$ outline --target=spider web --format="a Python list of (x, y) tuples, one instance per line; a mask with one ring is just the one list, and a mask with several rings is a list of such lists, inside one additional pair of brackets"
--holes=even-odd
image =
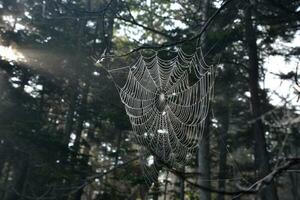
[(161, 167), (158, 163), (163, 163), (173, 167), (184, 163), (189, 156), (198, 145), (203, 133), (205, 120), (208, 113), (210, 100), (212, 97), (214, 81), (214, 73), (213, 68), (205, 63), (201, 49), (192, 54), (185, 53), (181, 48), (172, 57), (168, 51), (168, 59), (162, 58), (166, 55), (160, 55), (157, 51), (149, 57), (141, 54), (137, 62), (130, 68), (126, 82), (122, 88), (120, 88), (119, 93), (127, 114), (132, 125), (134, 135), (137, 142), (140, 146), (141, 158), (144, 173), (148, 179), (150, 184), (157, 179)]

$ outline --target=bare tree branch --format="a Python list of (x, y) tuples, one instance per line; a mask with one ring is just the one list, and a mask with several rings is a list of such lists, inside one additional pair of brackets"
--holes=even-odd
[(250, 186), (249, 187), (245, 187), (238, 184), (237, 187), (240, 189), (241, 193), (239, 196), (246, 193), (251, 191), (252, 192), (256, 193), (258, 192), (273, 181), (276, 176), (278, 176), (292, 167), (300, 164), (300, 158), (297, 157), (293, 158), (288, 158), (282, 161), (285, 162), (281, 165), (277, 167), (270, 173), (261, 179), (260, 179)]
[(144, 25), (139, 23), (133, 18), (131, 20), (126, 18), (119, 15), (116, 18), (121, 20), (132, 24), (140, 27), (144, 29), (152, 32), (163, 36), (169, 39), (174, 40), (174, 39), (175, 38), (170, 35), (161, 31), (145, 26)]
[(146, 44), (142, 46), (138, 47), (127, 53), (120, 55), (108, 55), (105, 57), (125, 57), (140, 50), (147, 49), (155, 49), (157, 50), (165, 48), (179, 45), (199, 39), (207, 29), (212, 22), (221, 11), (230, 3), (235, 0), (229, 0), (225, 1), (225, 0), (224, 1), (220, 7), (206, 22), (200, 32), (196, 35), (190, 38), (177, 41), (178, 42), (166, 43), (159, 45), (148, 45)]

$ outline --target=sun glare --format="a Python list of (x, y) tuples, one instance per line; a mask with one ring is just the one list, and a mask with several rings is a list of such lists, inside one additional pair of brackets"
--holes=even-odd
[(12, 62), (24, 62), (26, 61), (24, 55), (11, 47), (11, 46), (8, 47), (0, 45), (0, 58), (7, 61)]

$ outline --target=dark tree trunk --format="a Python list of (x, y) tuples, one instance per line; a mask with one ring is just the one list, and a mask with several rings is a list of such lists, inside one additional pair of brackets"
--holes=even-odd
[[(246, 30), (245, 34), (246, 44), (248, 49), (249, 63), (249, 87), (251, 96), (250, 99), (252, 117), (256, 119), (261, 115), (261, 100), (259, 94), (259, 65), (257, 48), (256, 39), (257, 41), (256, 34), (256, 29), (253, 23), (252, 16), (252, 7), (250, 6), (246, 9), (245, 16), (245, 25)], [(267, 150), (265, 135), (263, 128), (263, 122), (258, 118), (253, 125), (254, 138), (255, 154), (255, 161), (257, 166), (258, 172), (258, 178), (261, 178), (269, 173), (270, 173), (270, 168), (268, 155)], [(263, 190), (260, 195), (262, 199), (275, 200), (277, 199), (276, 189), (273, 182)]]
[[(210, 159), (209, 144), (210, 146), (209, 139), (210, 119), (210, 115), (208, 115), (206, 119), (205, 126), (202, 139), (201, 139), (198, 150), (198, 171), (200, 174), (198, 177), (198, 184), (207, 188), (210, 188), (210, 182), (208, 181), (210, 178)], [(211, 194), (210, 192), (206, 190), (200, 189), (200, 199), (203, 200), (210, 200), (211, 198)]]
[(168, 184), (169, 184), (168, 178), (169, 176), (169, 172), (165, 172), (167, 173), (165, 181), (164, 190), (164, 200), (167, 200)]
[[(289, 173), (289, 177), (291, 182), (291, 191), (293, 198), (293, 200), (297, 200), (300, 199), (300, 191), (299, 178), (300, 174), (296, 172), (294, 173)], [(290, 151), (289, 153), (285, 153), (287, 154), (286, 157), (288, 157), (288, 155), (295, 155), (293, 156), (297, 158), (298, 156), (298, 151), (299, 145), (292, 143), (290, 146)], [(292, 134), (294, 137), (293, 136), (292, 140), (297, 141), (297, 137), (294, 136), (296, 136), (300, 133), (298, 129), (297, 128), (299, 127), (296, 127), (292, 128)]]
[(13, 171), (13, 180), (10, 186), (8, 186), (8, 189), (4, 197), (4, 200), (15, 200), (22, 199), (22, 197), (21, 195), (23, 192), (24, 183), (26, 182), (28, 168), (29, 166), (29, 161), (26, 159), (20, 159), (19, 161), (15, 161), (12, 169)]
[[(182, 177), (180, 179), (180, 200), (184, 200), (185, 198), (185, 179), (186, 178)], [(183, 166), (182, 169), (183, 175), (185, 172), (185, 166)]]
[[(80, 153), (81, 147), (81, 136), (83, 128), (84, 121), (86, 118), (85, 114), (86, 112), (87, 101), (89, 90), (89, 81), (84, 87), (83, 89), (82, 98), (80, 103), (78, 112), (79, 116), (77, 119), (77, 125), (75, 131), (76, 138), (75, 138), (73, 150), (74, 152), (72, 160), (73, 160), (73, 163), (77, 163), (79, 166), (83, 164), (84, 163), (80, 164), (77, 159), (77, 155)], [(73, 199), (76, 200), (81, 200), (81, 197), (84, 191), (83, 188), (81, 188), (75, 192)], [(85, 173), (83, 172), (79, 174), (80, 180), (80, 181), (85, 179)], [(86, 162), (87, 164), (87, 159)]]
[(159, 191), (160, 193), (159, 188), (159, 184), (158, 179), (154, 182), (153, 195), (153, 200), (158, 200), (159, 198)]
[(82, 133), (84, 121), (86, 118), (86, 113), (87, 101), (90, 87), (90, 83), (88, 80), (83, 89), (81, 103), (80, 101), (79, 108), (78, 112), (79, 116), (77, 120), (77, 126), (75, 130), (76, 140), (75, 138), (74, 145), (74, 150), (75, 154), (79, 152), (80, 148), (81, 133)]
[(296, 173), (292, 174), (294, 173), (290, 173), (289, 176), (291, 183), (291, 190), (293, 198), (293, 200), (299, 200), (299, 190), (300, 188), (298, 186), (298, 176), (300, 176)]
[[(205, 120), (205, 125), (203, 135), (199, 145), (197, 157), (198, 163), (197, 162), (198, 167), (198, 171), (200, 174), (197, 181), (199, 185), (209, 188), (211, 187), (209, 180), (211, 175), (210, 172), (210, 140), (209, 136), (210, 126), (210, 109), (209, 109), (207, 117)], [(202, 9), (203, 16), (202, 14), (203, 21), (207, 21), (209, 13), (210, 4), (210, 0), (202, 0), (201, 2), (202, 6), (201, 11)], [(210, 200), (211, 198), (211, 194), (210, 192), (206, 190), (200, 189), (200, 199), (203, 200)], [(208, 34), (204, 34), (197, 43), (203, 43), (206, 39), (206, 35)], [(206, 45), (203, 46), (204, 52), (207, 48)]]
[(4, 199), (6, 192), (7, 192), (6, 189), (8, 186), (11, 167), (11, 164), (8, 162), (2, 172), (1, 178), (2, 186), (3, 189), (0, 194), (0, 198), (3, 199)]
[[(5, 165), (7, 152), (6, 151), (6, 144), (0, 144), (0, 180), (1, 182), (1, 177), (3, 177), (2, 173), (3, 171), (3, 169)], [(0, 140), (1, 142), (1, 137)]]
[[(221, 125), (222, 127), (220, 135), (218, 140), (219, 150), (219, 172), (218, 176), (219, 180), (218, 183), (218, 187), (220, 191), (224, 190), (225, 192), (225, 185), (226, 187), (225, 180), (227, 172), (227, 168), (226, 164), (227, 160), (227, 146), (226, 148), (227, 142), (227, 137), (229, 124), (230, 114), (229, 110), (229, 106), (228, 105), (225, 109), (224, 107), (224, 117), (221, 121)], [(217, 200), (224, 200), (225, 198), (223, 194), (218, 194)]]
[(68, 144), (69, 142), (70, 137), (74, 123), (74, 115), (76, 107), (77, 100), (78, 94), (78, 81), (76, 80), (72, 82), (71, 88), (72, 86), (71, 92), (71, 96), (69, 104), (69, 106), (67, 114), (65, 126), (64, 139), (64, 144)]
[(154, 183), (152, 184), (154, 184), (152, 192), (153, 192), (153, 200), (158, 200), (159, 198), (160, 191), (159, 178), (158, 180), (159, 176), (159, 172), (161, 169), (160, 165), (159, 165), (157, 160), (155, 158), (154, 161), (154, 165), (159, 168), (156, 169), (158, 169), (158, 173), (154, 175), (156, 176), (154, 178), (153, 176)]
[[(121, 145), (122, 141), (122, 132), (123, 131), (119, 130), (116, 132), (118, 133), (117, 138), (117, 147), (115, 156), (115, 160), (114, 167), (116, 168), (118, 165), (119, 158)], [(114, 175), (116, 178), (116, 171), (114, 171)]]
[[(77, 103), (79, 92), (80, 78), (77, 71), (74, 72), (75, 75), (70, 77), (71, 94), (68, 111), (66, 120), (65, 129), (65, 139), (67, 144), (69, 143), (70, 135), (71, 134), (73, 130), (74, 122), (75, 112), (77, 108)], [(73, 65), (74, 69), (79, 70), (82, 64), (81, 59), (80, 61), (81, 55), (81, 37), (83, 33), (85, 24), (87, 19), (80, 19), (78, 23), (78, 32), (76, 36), (77, 39), (76, 44), (75, 59), (71, 59), (73, 60), (69, 64)]]

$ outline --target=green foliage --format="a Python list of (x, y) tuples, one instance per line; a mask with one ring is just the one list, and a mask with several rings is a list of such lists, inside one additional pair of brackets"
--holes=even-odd
[[(44, 1), (24, 0), (0, 0), (0, 46), (10, 47), (24, 55), (26, 61), (9, 61), (0, 56), (0, 199), (8, 200), (23, 199), (59, 199), (63, 200), (98, 199), (142, 199), (148, 194), (153, 196), (150, 186), (146, 185), (140, 165), (138, 149), (132, 136), (130, 124), (112, 79), (103, 68), (114, 69), (127, 66), (135, 62), (137, 57), (136, 52), (124, 57), (112, 56), (127, 53), (138, 46), (168, 43), (192, 37), (198, 33), (204, 25), (202, 7), (204, 1), (175, 1), (171, 0), (125, 1), (83, 0), (79, 1), (59, 0)], [(215, 98), (211, 103), (212, 109), (211, 125), (209, 129), (211, 180), (221, 180), (220, 171), (226, 166), (224, 181), (229, 192), (237, 189), (231, 179), (238, 178), (255, 183), (257, 167), (254, 158), (253, 118), (249, 104), (249, 58), (245, 43), (245, 27), (244, 16), (248, 3), (231, 3), (215, 19), (205, 34), (205, 42), (201, 43), (207, 63), (214, 64), (216, 69)], [(258, 0), (256, 5), (252, 5), (256, 12), (254, 17), (258, 43), (259, 65), (263, 66), (265, 58), (271, 55), (283, 55), (288, 59), (299, 55), (299, 48), (281, 49), (273, 47), (276, 40), (290, 41), (294, 38), (299, 28), (299, 1), (276, 1)], [(270, 91), (261, 88), (258, 92), (261, 102), (261, 113), (267, 113), (271, 110), (276, 110), (276, 119), (284, 119), (288, 116), (293, 123), (280, 122), (282, 127), (276, 127), (273, 115), (263, 116), (267, 148), (270, 158), (271, 168), (275, 167), (278, 160), (285, 157), (293, 156), (299, 152), (299, 122), (291, 119), (299, 119), (299, 110), (285, 105), (281, 107), (270, 104)], [(299, 175), (291, 174), (275, 181), (280, 199), (297, 198), (297, 179)], [(168, 180), (159, 180), (160, 198), (179, 199), (180, 194), (179, 177), (174, 175)], [(185, 198), (192, 200), (199, 199), (199, 188), (185, 184)], [(125, 83), (128, 70), (113, 72), (114, 81), (120, 85)], [(186, 172), (197, 172), (197, 156), (193, 153), (193, 159), (186, 164)], [(186, 52), (193, 52), (195, 48), (195, 41), (189, 41), (182, 45)], [(217, 10), (216, 1), (211, 1), (209, 17)], [(186, 179), (197, 182), (197, 175), (186, 175)], [(211, 181), (211, 188), (219, 188), (220, 182)], [(263, 80), (266, 71), (261, 67), (259, 80)], [(95, 65), (92, 57), (99, 58), (100, 65)], [(226, 156), (225, 163), (220, 167), (221, 158)], [(161, 51), (161, 55), (170, 56), (167, 51)], [(286, 196), (286, 190), (293, 190), (292, 194)], [(177, 46), (172, 46), (168, 50), (175, 50)], [(165, 193), (165, 183), (169, 183)], [(218, 195), (213, 195), (211, 199), (216, 199)], [(147, 49), (140, 53), (147, 54)]]

